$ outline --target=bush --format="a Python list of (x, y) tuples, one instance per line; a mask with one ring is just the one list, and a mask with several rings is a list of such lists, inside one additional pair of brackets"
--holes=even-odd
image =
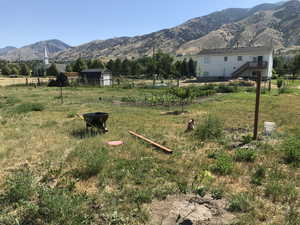
[(195, 132), (195, 134), (194, 132), (196, 138), (198, 138), (202, 141), (209, 140), (214, 140), (222, 138), (224, 134), (223, 131), (223, 122), (217, 117), (210, 114), (196, 127)]
[(281, 147), (284, 153), (284, 158), (286, 162), (295, 166), (298, 167), (300, 166), (300, 140), (298, 137), (294, 136), (287, 138), (283, 143)]
[(70, 85), (69, 82), (68, 77), (63, 73), (58, 73), (60, 74), (56, 76), (56, 80), (51, 79), (48, 84), (48, 87), (65, 87)]
[(46, 108), (45, 107), (43, 104), (39, 103), (23, 103), (19, 105), (18, 105), (12, 109), (12, 112), (14, 113), (23, 114), (21, 113), (26, 113), (34, 111), (42, 111)]
[(210, 168), (212, 172), (222, 175), (226, 175), (231, 174), (231, 173), (233, 169), (233, 163), (232, 159), (230, 155), (226, 153), (223, 153), (218, 155), (216, 161), (211, 166), (211, 168)]
[(235, 161), (242, 162), (254, 162), (256, 158), (256, 152), (254, 150), (248, 149), (238, 149), (237, 151), (236, 149), (235, 155), (234, 157)]
[(5, 183), (5, 195), (6, 199), (10, 202), (18, 202), (22, 200), (29, 200), (32, 196), (34, 192), (33, 181), (33, 176), (31, 172), (27, 169), (23, 169), (25, 170), (18, 171), (7, 178), (6, 182)]
[(243, 193), (239, 193), (241, 194), (233, 195), (231, 198), (229, 202), (229, 211), (234, 212), (249, 212), (252, 208), (250, 203), (250, 199), (248, 195), (249, 194)]

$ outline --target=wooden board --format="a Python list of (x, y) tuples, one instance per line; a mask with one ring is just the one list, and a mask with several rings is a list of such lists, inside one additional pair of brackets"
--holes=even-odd
[(155, 142), (143, 136), (132, 131), (129, 131), (130, 134), (139, 138), (155, 146), (156, 147), (157, 147), (168, 153), (173, 153), (173, 150), (170, 149)]

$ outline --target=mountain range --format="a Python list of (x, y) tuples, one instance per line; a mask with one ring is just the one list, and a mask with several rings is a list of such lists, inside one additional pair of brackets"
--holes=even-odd
[(139, 57), (152, 54), (153, 48), (160, 49), (164, 52), (179, 56), (186, 55), (197, 55), (201, 49), (239, 46), (242, 47), (250, 46), (273, 45), (278, 52), (292, 52), (300, 48), (300, 1), (295, 0), (285, 2), (261, 4), (251, 8), (231, 8), (212, 13), (208, 15), (192, 19), (178, 26), (144, 35), (132, 37), (122, 37), (103, 40), (92, 41), (75, 47), (71, 47), (64, 43), (58, 40), (53, 40), (40, 42), (17, 49), (0, 49), (0, 58), (12, 60), (17, 60), (20, 55), (23, 60), (42, 58), (44, 46), (48, 48), (50, 57), (62, 61), (66, 61), (73, 60), (79, 57), (90, 58), (114, 58), (118, 57), (123, 58)]

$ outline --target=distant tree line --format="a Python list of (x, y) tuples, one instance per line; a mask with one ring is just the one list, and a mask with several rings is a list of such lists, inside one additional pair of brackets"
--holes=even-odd
[(95, 68), (106, 69), (110, 70), (114, 76), (128, 76), (138, 78), (152, 78), (155, 74), (157, 79), (172, 79), (170, 78), (180, 79), (184, 77), (187, 78), (191, 78), (196, 76), (196, 62), (191, 57), (189, 60), (185, 59), (176, 61), (171, 55), (158, 51), (153, 57), (146, 56), (136, 59), (123, 59), (118, 58), (112, 61), (112, 59), (105, 63), (98, 59), (87, 59), (79, 58), (75, 61), (67, 65), (66, 72), (81, 72), (82, 70)]
[(287, 75), (291, 75), (294, 77), (295, 77), (300, 74), (300, 54), (299, 52), (296, 56), (288, 58), (283, 56), (278, 56), (274, 57), (273, 66), (274, 70), (273, 72), (280, 77), (283, 77)]

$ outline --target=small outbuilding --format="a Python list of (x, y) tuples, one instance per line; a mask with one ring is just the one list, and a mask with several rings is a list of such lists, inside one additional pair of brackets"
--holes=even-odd
[(109, 70), (97, 69), (85, 69), (87, 70), (82, 70), (80, 73), (80, 83), (87, 85), (104, 86), (111, 86), (112, 84), (112, 74)]

